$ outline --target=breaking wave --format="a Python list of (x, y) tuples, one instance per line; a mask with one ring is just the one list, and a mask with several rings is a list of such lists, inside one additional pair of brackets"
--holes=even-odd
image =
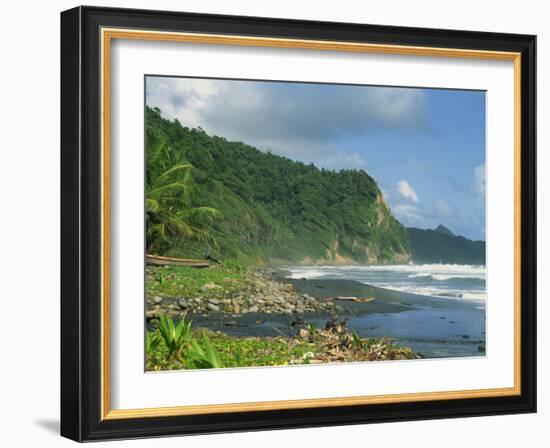
[(383, 288), (402, 292), (455, 299), (482, 301), (486, 299), (486, 266), (474, 265), (442, 264), (421, 264), (415, 265), (361, 266), (303, 266), (286, 268), (290, 273), (289, 277), (296, 279), (302, 278), (313, 279), (348, 279)]

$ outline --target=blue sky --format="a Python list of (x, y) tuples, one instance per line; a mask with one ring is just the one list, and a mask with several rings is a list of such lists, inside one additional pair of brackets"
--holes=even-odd
[(178, 119), (185, 127), (201, 126), (207, 133), (245, 142), (264, 150), (329, 169), (363, 169), (376, 179), (394, 214), (404, 225), (431, 229), (442, 223), (456, 233), (474, 239), (485, 239), (485, 92), (370, 86), (358, 86), (181, 78), (148, 77), (146, 81), (146, 101), (148, 105), (160, 108), (165, 118)]

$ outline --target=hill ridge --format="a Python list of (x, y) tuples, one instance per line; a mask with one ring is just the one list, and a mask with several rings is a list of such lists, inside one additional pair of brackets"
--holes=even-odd
[(254, 262), (319, 264), (400, 263), (410, 260), (409, 240), (407, 230), (391, 213), (375, 180), (364, 170), (348, 170), (332, 171), (260, 150), (243, 142), (233, 142), (221, 137), (208, 135), (203, 129), (183, 127), (178, 120), (170, 121), (162, 117), (159, 109), (146, 108), (146, 146), (148, 151), (160, 144), (166, 144), (193, 166), (192, 173), (195, 187), (193, 193), (195, 205), (211, 207), (220, 211), (223, 218), (215, 220), (210, 230), (216, 243), (206, 244), (184, 239), (174, 241), (164, 255), (198, 255), (206, 250), (215, 252), (226, 258), (239, 258)]
[(472, 240), (460, 235), (456, 235), (448, 228), (440, 224), (440, 225), (433, 229), (423, 229), (412, 227), (407, 228), (409, 235), (412, 261), (418, 263), (442, 263), (465, 264), (474, 264), (485, 265), (485, 256), (486, 245), (484, 241)]

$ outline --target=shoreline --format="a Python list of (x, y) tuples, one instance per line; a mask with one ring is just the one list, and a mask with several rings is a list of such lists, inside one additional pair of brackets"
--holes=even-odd
[[(260, 314), (289, 316), (329, 316), (336, 317), (341, 314), (350, 316), (375, 313), (388, 314), (429, 308), (434, 309), (458, 309), (485, 308), (484, 302), (464, 299), (431, 296), (393, 290), (367, 284), (351, 279), (303, 278), (299, 279), (286, 277), (287, 271), (281, 268), (265, 268), (261, 267), (241, 273), (240, 276), (245, 279), (244, 286), (233, 289), (211, 282), (205, 283), (197, 297), (185, 297), (186, 293), (178, 295), (146, 296), (146, 319), (150, 321), (161, 315), (177, 317), (183, 314), (190, 315), (205, 315), (225, 313), (234, 317)], [(224, 278), (223, 281), (231, 283), (232, 279)]]
[[(304, 291), (297, 290), (293, 283), (277, 276), (274, 270), (259, 269), (243, 272), (238, 275), (238, 283), (235, 278), (225, 277), (218, 282), (208, 281), (192, 292), (184, 291), (176, 296), (173, 292), (163, 295), (147, 294), (145, 306), (146, 321), (156, 320), (160, 316), (180, 317), (187, 314), (210, 314), (223, 313), (235, 315), (244, 315), (257, 313), (286, 315), (317, 314), (335, 315), (346, 310), (339, 304), (325, 300), (321, 300)], [(148, 267), (147, 275), (162, 269)]]
[[(242, 274), (245, 285), (236, 289), (226, 288), (225, 282), (232, 280), (225, 277), (223, 284), (209, 282), (202, 285), (200, 292), (193, 297), (185, 297), (186, 293), (179, 295), (148, 295), (146, 299), (146, 321), (157, 319), (159, 315), (179, 317), (183, 314), (201, 314), (205, 315), (223, 313), (239, 316), (250, 314), (284, 315), (288, 316), (317, 315), (337, 316), (341, 314), (351, 315), (371, 313), (395, 313), (415, 309), (421, 306), (449, 300), (391, 290), (369, 285), (350, 279), (296, 279), (285, 277), (284, 270), (278, 269), (259, 268)], [(159, 268), (148, 268), (148, 272)]]
[[(242, 338), (252, 337), (269, 338), (284, 336), (294, 338), (301, 327), (312, 323), (320, 328), (333, 319), (347, 320), (351, 329), (363, 337), (383, 337), (393, 339), (411, 348), (424, 357), (461, 356), (479, 356), (485, 354), (485, 307), (473, 301), (434, 297), (395, 291), (364, 284), (352, 279), (293, 279), (286, 277), (283, 269), (261, 268), (253, 271), (243, 271), (235, 278), (229, 279), (220, 274), (218, 283), (207, 282), (198, 286), (194, 290), (200, 297), (148, 297), (146, 308), (147, 328), (154, 329), (158, 324), (157, 318), (161, 315), (192, 320), (194, 327), (225, 334), (229, 337)], [(336, 296), (368, 298), (368, 303), (345, 300), (327, 300)]]

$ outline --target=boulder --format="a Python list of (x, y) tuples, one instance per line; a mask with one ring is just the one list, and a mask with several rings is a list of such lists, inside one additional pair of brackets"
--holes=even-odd
[(216, 305), (210, 302), (207, 305), (207, 309), (212, 312), (219, 312), (220, 310), (219, 306)]
[(283, 291), (287, 292), (289, 293), (294, 291), (294, 288), (292, 284), (285, 284), (283, 287)]
[(207, 283), (201, 287), (201, 291), (206, 292), (212, 290), (222, 289), (222, 287), (214, 283)]

